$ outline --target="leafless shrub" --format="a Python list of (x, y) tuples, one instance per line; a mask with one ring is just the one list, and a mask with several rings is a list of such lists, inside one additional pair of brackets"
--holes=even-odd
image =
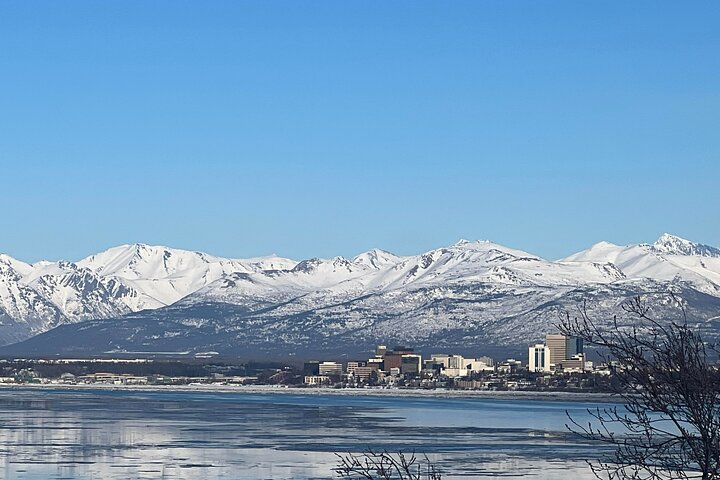
[(616, 394), (624, 405), (620, 407), (600, 408), (588, 411), (594, 420), (585, 425), (570, 418), (569, 429), (584, 438), (603, 442), (615, 447), (613, 454), (589, 464), (597, 478), (653, 480), (678, 479), (720, 479), (720, 375), (714, 359), (718, 352), (715, 346), (706, 344), (689, 325), (681, 302), (675, 298), (679, 313), (677, 318), (661, 321), (652, 318), (647, 304), (639, 296), (623, 305), (624, 312), (634, 323), (620, 322), (615, 316), (609, 327), (592, 319), (586, 307), (580, 307), (578, 315), (562, 314), (559, 328), (564, 334), (582, 337), (586, 343), (598, 347), (606, 361), (615, 362), (617, 382)]
[(360, 454), (349, 453), (345, 454), (336, 454), (339, 463), (334, 470), (338, 478), (377, 480), (441, 480), (441, 476), (432, 462), (425, 455), (420, 462), (413, 451), (409, 456), (401, 452), (394, 454), (383, 451), (368, 450)]

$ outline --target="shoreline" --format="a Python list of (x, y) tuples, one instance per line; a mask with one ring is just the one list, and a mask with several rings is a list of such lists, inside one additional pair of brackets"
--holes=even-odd
[(205, 385), (201, 384), (181, 385), (125, 385), (103, 384), (0, 384), (0, 390), (24, 390), (111, 391), (141, 392), (156, 393), (160, 392), (167, 393), (177, 392), (186, 393), (228, 393), (261, 395), (266, 394), (317, 396), (349, 396), (417, 398), (444, 398), (490, 400), (527, 400), (577, 402), (617, 403), (618, 398), (609, 393), (577, 392), (510, 391), (460, 390), (440, 390), (360, 388), (301, 388), (267, 385)]

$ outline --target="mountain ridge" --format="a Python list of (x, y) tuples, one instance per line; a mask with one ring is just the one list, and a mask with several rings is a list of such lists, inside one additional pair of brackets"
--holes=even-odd
[[(549, 313), (547, 305), (565, 305), (578, 292), (597, 297), (602, 305), (617, 305), (618, 299), (636, 292), (684, 291), (704, 305), (713, 305), (720, 296), (720, 250), (664, 233), (655, 243), (621, 246), (603, 241), (556, 262), (488, 241), (462, 241), (416, 255), (398, 256), (381, 249), (371, 249), (352, 258), (310, 259), (297, 261), (276, 256), (232, 260), (199, 252), (142, 244), (120, 245), (75, 262), (37, 262), (31, 265), (0, 254), (0, 343), (17, 342), (66, 324), (62, 331), (90, 331), (92, 324), (104, 330), (109, 339), (119, 335), (112, 325), (142, 322), (133, 338), (141, 339), (144, 330), (151, 338), (142, 340), (148, 347), (162, 338), (181, 338), (212, 324), (214, 335), (232, 337), (242, 325), (249, 330), (235, 340), (258, 346), (262, 337), (279, 345), (311, 345), (310, 333), (320, 342), (332, 337), (345, 338), (351, 331), (370, 341), (393, 335), (423, 343), (430, 337), (477, 342), (509, 341), (512, 336), (506, 327), (494, 327), (496, 331), (485, 331), (503, 320), (518, 334), (547, 323), (537, 312)], [(205, 308), (214, 311), (212, 320), (198, 315)], [(173, 331), (156, 332), (159, 319)], [(698, 318), (705, 307), (697, 305)]]

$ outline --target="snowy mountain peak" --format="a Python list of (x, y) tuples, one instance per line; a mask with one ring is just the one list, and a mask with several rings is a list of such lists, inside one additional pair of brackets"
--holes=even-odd
[(594, 244), (588, 249), (571, 255), (561, 261), (580, 262), (586, 261), (589, 262), (615, 262), (618, 253), (623, 251), (627, 248), (607, 241), (601, 241)]
[(540, 260), (540, 257), (536, 256), (524, 251), (506, 247), (489, 240), (479, 240), (477, 241), (465, 241), (459, 242), (450, 247), (440, 249), (427, 253), (439, 252), (456, 256), (460, 259), (476, 259), (478, 255), (483, 256), (483, 261), (486, 261), (485, 256), (496, 257), (510, 257)]
[(608, 241), (603, 240), (593, 245), (591, 248), (595, 248), (599, 249), (604, 248), (616, 248), (619, 246), (618, 245)]
[(0, 254), (0, 264), (4, 265), (11, 268), (17, 272), (22, 275), (26, 275), (31, 272), (33, 267), (26, 263), (18, 260), (5, 254)]
[(573, 262), (613, 263), (628, 279), (650, 279), (654, 281), (665, 281), (689, 283), (704, 293), (720, 297), (720, 249), (692, 242), (673, 235), (663, 234), (655, 243), (620, 246), (605, 243), (597, 244), (589, 249), (567, 257), (564, 261)]
[(362, 265), (358, 265), (351, 262), (343, 257), (338, 256), (331, 259), (327, 259), (313, 258), (299, 262), (291, 271), (295, 273), (301, 273), (305, 274), (346, 272), (350, 273), (366, 269)]
[(502, 248), (506, 248), (490, 240), (484, 239), (486, 240), (477, 240), (473, 241), (465, 239), (460, 239), (449, 248), (457, 247), (460, 248), (468, 248), (475, 249), (479, 247), (481, 248), (485, 246), (497, 246)]
[(659, 238), (651, 247), (654, 252), (663, 254), (692, 256), (713, 257), (720, 257), (720, 249), (706, 245), (695, 243), (674, 235), (664, 233)]
[(380, 270), (397, 264), (403, 260), (403, 258), (381, 249), (376, 248), (360, 254), (353, 258), (352, 263), (377, 270)]
[(0, 262), (0, 282), (3, 281), (14, 282), (18, 282), (22, 279), (22, 275), (8, 263)]
[(103, 276), (112, 275), (127, 279), (162, 279), (185, 274), (193, 274), (199, 271), (203, 273), (209, 269), (221, 269), (226, 265), (233, 264), (233, 270), (249, 271), (249, 267), (245, 266), (241, 262), (212, 256), (205, 253), (143, 244), (133, 244), (114, 247), (80, 261), (78, 265), (87, 267)]

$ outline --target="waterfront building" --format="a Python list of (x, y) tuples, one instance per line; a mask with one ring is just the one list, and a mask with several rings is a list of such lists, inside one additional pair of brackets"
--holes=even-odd
[(486, 356), (482, 356), (476, 359), (476, 360), (486, 365), (487, 366), (493, 367), (494, 365), (494, 360), (490, 357)]
[(443, 363), (438, 361), (434, 359), (426, 360), (423, 363), (423, 371), (429, 375), (433, 375), (436, 376), (440, 374), (444, 368)]
[(532, 372), (551, 372), (551, 350), (549, 346), (544, 344), (536, 344), (536, 345), (529, 347), (529, 354), (528, 369)]
[(567, 339), (564, 335), (558, 334), (547, 334), (545, 344), (549, 350), (549, 356), (548, 365), (559, 365), (561, 361), (566, 358), (567, 346)]
[(585, 371), (586, 366), (584, 354), (580, 353), (568, 359), (564, 359), (557, 367), (564, 372), (569, 373), (581, 373)]
[(503, 374), (514, 374), (522, 369), (522, 362), (518, 360), (510, 358), (499, 364), (496, 369), (498, 373)]
[(546, 343), (545, 343), (550, 350), (550, 364), (556, 366), (565, 360), (569, 359), (576, 355), (583, 353), (583, 341), (580, 337), (567, 336), (559, 334), (546, 334)]
[(468, 365), (466, 365), (467, 361), (463, 356), (459, 355), (450, 355), (446, 357), (446, 361), (444, 362), (446, 366), (443, 370), (443, 372), (446, 376), (455, 378), (467, 376), (469, 372)]
[(346, 372), (349, 374), (353, 374), (356, 368), (360, 367), (364, 367), (368, 365), (366, 361), (357, 360), (359, 361), (348, 361), (347, 363)]
[(351, 371), (353, 372), (348, 371), (348, 373), (354, 377), (364, 381), (367, 381), (376, 370), (371, 367), (365, 366), (357, 366)]
[(314, 386), (329, 385), (331, 381), (330, 377), (323, 375), (312, 375), (304, 377), (304, 383), (308, 385)]
[(395, 368), (400, 369), (402, 362), (402, 354), (391, 352), (386, 352), (383, 358), (384, 371), (390, 371)]
[(318, 375), (320, 374), (319, 370), (319, 366), (320, 362), (318, 361), (309, 361), (304, 363), (303, 370), (303, 375), (308, 376)]
[(431, 356), (431, 360), (442, 365), (444, 369), (445, 368), (448, 368), (450, 355), (446, 354), (432, 354)]
[[(413, 348), (402, 346), (395, 346), (392, 350), (388, 350), (384, 345), (379, 345), (376, 351), (376, 356), (374, 360), (377, 361), (378, 359), (382, 360), (382, 367), (383, 371), (390, 372), (393, 368), (402, 369), (403, 361), (403, 357), (406, 355), (415, 355)], [(420, 361), (420, 365), (417, 369), (417, 373), (420, 371), (422, 363)]]
[(320, 363), (318, 367), (319, 375), (322, 376), (342, 376), (343, 370), (341, 363), (329, 361), (325, 361)]
[(494, 371), (493, 360), (488, 357), (482, 357), (478, 359), (466, 358), (460, 355), (434, 354), (431, 357), (431, 361), (436, 363), (442, 365), (442, 369), (441, 373), (449, 377), (457, 378), (467, 376), (472, 373), (478, 373), (484, 371)]
[(465, 358), (460, 355), (450, 355), (447, 359), (447, 369), (465, 369)]
[(402, 374), (419, 374), (422, 368), (422, 359), (421, 355), (415, 354), (404, 354), (401, 358), (401, 363), (400, 370)]
[(371, 363), (371, 361), (348, 361), (346, 370), (348, 374), (356, 378), (363, 380), (368, 380), (372, 374), (372, 372), (378, 372), (378, 363)]
[(397, 346), (395, 346), (392, 351), (393, 353), (398, 354), (413, 354), (414, 352), (414, 348), (408, 347), (401, 345)]
[(367, 366), (377, 371), (383, 371), (384, 369), (384, 362), (383, 358), (379, 358), (375, 357), (377, 358), (370, 358), (367, 363)]
[(491, 358), (487, 357), (482, 357), (474, 359), (467, 359), (466, 363), (466, 367), (468, 371), (473, 373), (486, 372), (491, 372), (495, 370), (494, 362)]
[(578, 355), (584, 355), (584, 344), (583, 339), (579, 337), (570, 336), (566, 338), (566, 359), (570, 359)]

